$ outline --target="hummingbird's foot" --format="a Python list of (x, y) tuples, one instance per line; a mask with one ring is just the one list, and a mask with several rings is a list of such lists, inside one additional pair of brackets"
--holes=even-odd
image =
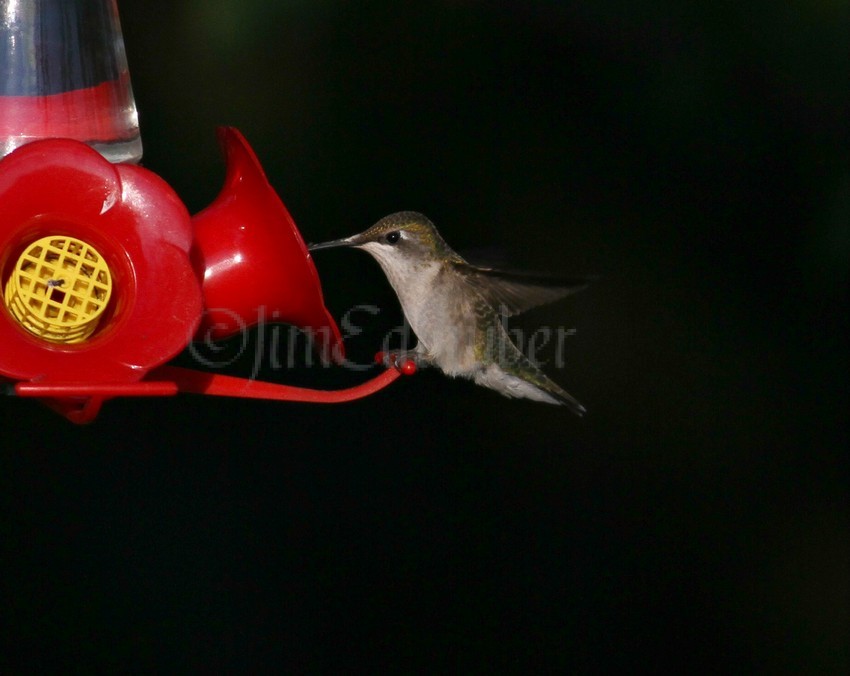
[(394, 368), (406, 375), (411, 375), (415, 373), (423, 361), (420, 355), (415, 351), (384, 352), (380, 351), (375, 356), (375, 362), (383, 365), (388, 368)]

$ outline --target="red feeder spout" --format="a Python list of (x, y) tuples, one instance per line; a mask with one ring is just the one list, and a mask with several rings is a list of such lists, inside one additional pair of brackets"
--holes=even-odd
[(224, 187), (213, 203), (193, 218), (195, 244), (192, 258), (203, 287), (205, 310), (197, 338), (205, 340), (217, 340), (228, 337), (256, 324), (260, 317), (301, 327), (312, 339), (324, 361), (341, 362), (344, 357), (342, 339), (336, 324), (324, 305), (318, 274), (305, 244), (290, 214), (268, 181), (256, 156), (241, 133), (231, 126), (218, 129), (218, 137), (227, 162), (227, 169)]

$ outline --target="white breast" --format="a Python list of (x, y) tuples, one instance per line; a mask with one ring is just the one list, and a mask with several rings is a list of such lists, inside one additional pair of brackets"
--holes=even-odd
[(402, 269), (391, 261), (384, 259), (385, 248), (378, 245), (373, 249), (365, 246), (381, 266), (398, 297), (407, 320), (419, 341), (417, 350), (432, 360), (448, 375), (457, 375), (467, 373), (475, 366), (474, 343), (475, 324), (472, 305), (463, 290), (457, 286), (463, 282), (451, 275), (441, 274), (442, 265), (435, 262), (405, 265)]

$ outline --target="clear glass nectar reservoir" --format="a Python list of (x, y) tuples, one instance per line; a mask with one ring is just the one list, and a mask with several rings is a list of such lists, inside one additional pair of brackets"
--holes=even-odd
[(112, 162), (139, 162), (142, 154), (137, 112), (132, 91), (117, 7), (115, 0), (0, 0), (0, 154), (5, 155), (24, 143), (43, 138), (70, 138), (88, 143)]

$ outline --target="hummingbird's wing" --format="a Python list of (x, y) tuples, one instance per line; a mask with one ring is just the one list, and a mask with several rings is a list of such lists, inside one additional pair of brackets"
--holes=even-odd
[(583, 289), (591, 282), (593, 278), (562, 278), (524, 273), (510, 272), (470, 265), (466, 263), (453, 263), (464, 278), (491, 306), (501, 314), (509, 316), (521, 313), (539, 305), (552, 302)]

